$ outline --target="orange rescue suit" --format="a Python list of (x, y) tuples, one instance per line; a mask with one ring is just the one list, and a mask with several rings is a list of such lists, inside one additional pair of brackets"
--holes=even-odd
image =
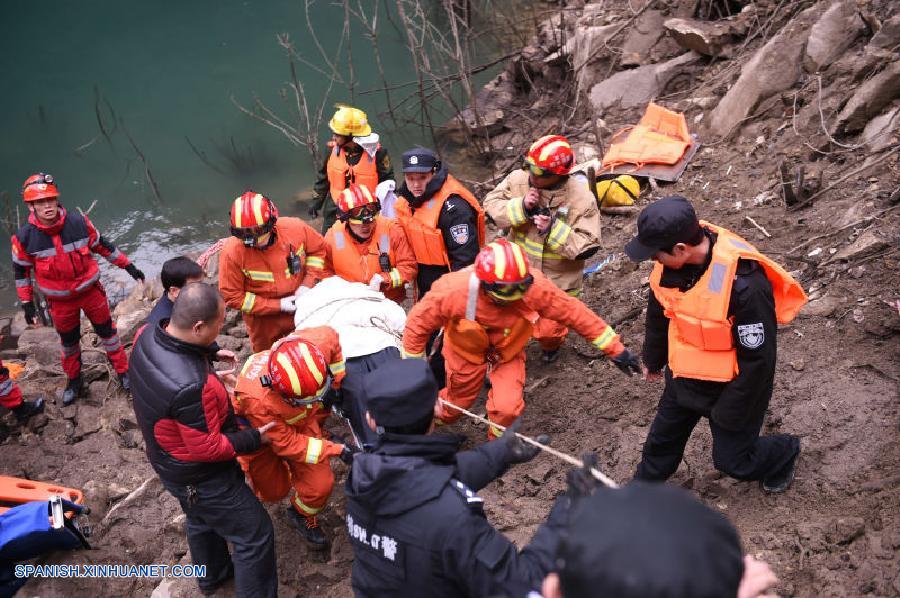
[[(390, 299), (402, 304), (406, 296), (404, 284), (415, 280), (417, 270), (415, 257), (402, 228), (396, 221), (379, 215), (375, 221), (375, 228), (367, 242), (359, 242), (347, 229), (344, 222), (336, 222), (325, 235), (326, 254), (324, 276), (336, 275), (348, 281), (368, 284), (374, 274), (380, 274), (383, 280), (380, 290)], [(381, 254), (387, 255), (390, 267), (388, 271), (383, 271), (380, 261)]]
[[(375, 158), (375, 154), (364, 151), (356, 165), (350, 165), (346, 158), (346, 151), (341, 147), (335, 145), (331, 150), (326, 167), (326, 172), (329, 184), (331, 198), (335, 201), (339, 198), (341, 193), (347, 186), (348, 182), (357, 184), (366, 187), (374, 197), (379, 180)], [(377, 150), (381, 147), (379, 143)]]
[(710, 381), (727, 382), (733, 380), (739, 371), (733, 335), (733, 325), (728, 313), (732, 287), (739, 259), (758, 261), (772, 285), (777, 321), (782, 324), (790, 322), (808, 300), (801, 286), (779, 265), (760, 253), (751, 243), (726, 229), (701, 221), (701, 225), (718, 234), (709, 266), (694, 286), (686, 292), (659, 285), (664, 268), (661, 263), (655, 265), (650, 277), (650, 285), (670, 322), (668, 330), (668, 366), (674, 376)]
[[(403, 353), (406, 358), (424, 358), (426, 344), (431, 334), (443, 325), (445, 329), (444, 357), (446, 362), (447, 386), (441, 392), (441, 398), (464, 408), (470, 407), (480, 393), (485, 373), (489, 373), (492, 385), (488, 395), (488, 417), (493, 422), (505, 426), (511, 424), (524, 410), (523, 391), (525, 376), (525, 348), (533, 333), (533, 324), (538, 317), (552, 319), (572, 328), (609, 356), (617, 356), (625, 349), (617, 334), (607, 323), (579, 300), (565, 293), (538, 271), (531, 272), (535, 280), (521, 300), (506, 304), (498, 304), (481, 289), (472, 267), (445, 275), (437, 281), (423, 300), (414, 306), (409, 315), (403, 337)], [(445, 407), (440, 421), (448, 423), (458, 418), (459, 413)], [(492, 427), (488, 433), (492, 436), (499, 436), (499, 429)]]
[[(240, 239), (232, 237), (227, 240), (219, 258), (219, 287), (228, 307), (241, 310), (250, 338), (253, 352), (259, 352), (270, 348), (274, 341), (293, 330), (293, 314), (280, 311), (280, 299), (293, 295), (300, 286), (312, 287), (322, 275), (326, 251), (323, 237), (299, 218), (279, 217), (274, 228), (275, 239), (272, 245), (262, 250), (244, 246)], [(288, 258), (292, 253), (299, 258), (300, 270), (292, 274), (288, 268)]]
[[(268, 373), (269, 350), (249, 356), (239, 376), (233, 399), (235, 414), (245, 418), (256, 428), (270, 422), (276, 423), (266, 434), (271, 442), (254, 453), (237, 457), (260, 500), (272, 502), (285, 498), (293, 485), (295, 492), (292, 504), (302, 516), (313, 516), (324, 508), (333, 486), (334, 477), (328, 458), (340, 455), (344, 445), (326, 440), (322, 437), (321, 423), (328, 416), (318, 403), (308, 406), (294, 407), (285, 402), (278, 392), (262, 386), (259, 379)], [(316, 345), (324, 355), (334, 378), (334, 387), (338, 388), (344, 372), (344, 362), (337, 333), (331, 327), (315, 327), (297, 330), (294, 334)]]
[(445, 183), (427, 202), (413, 211), (407, 200), (398, 196), (395, 206), (397, 218), (403, 227), (416, 258), (418, 264), (451, 267), (442, 232), (437, 225), (444, 202), (453, 194), (462, 197), (477, 212), (477, 232), (480, 247), (484, 245), (485, 233), (485, 220), (484, 211), (473, 194), (448, 173)]

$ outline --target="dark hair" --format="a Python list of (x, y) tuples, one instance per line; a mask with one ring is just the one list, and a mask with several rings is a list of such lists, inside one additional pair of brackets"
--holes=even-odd
[(430, 413), (421, 419), (415, 422), (403, 426), (385, 427), (383, 428), (385, 432), (403, 435), (422, 435), (427, 434), (433, 420), (433, 414)]
[(160, 276), (163, 288), (167, 292), (171, 287), (180, 288), (184, 287), (188, 279), (204, 278), (205, 274), (202, 268), (197, 263), (185, 256), (179, 256), (168, 260), (163, 264)]
[(208, 322), (214, 319), (218, 314), (219, 308), (223, 300), (217, 289), (209, 284), (198, 282), (185, 285), (182, 289), (174, 303), (170, 322), (176, 327), (182, 329), (190, 329), (198, 322)]
[[(705, 232), (702, 226), (697, 228), (693, 235), (689, 239), (678, 242), (691, 246), (696, 246), (701, 244), (705, 236)], [(679, 243), (675, 243), (670, 246), (665, 248), (661, 248), (660, 251), (671, 254), (674, 247)]]

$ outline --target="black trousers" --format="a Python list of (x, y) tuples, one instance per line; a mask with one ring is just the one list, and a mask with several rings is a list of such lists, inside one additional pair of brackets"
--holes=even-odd
[[(276, 597), (278, 588), (273, 525), (268, 514), (246, 483), (242, 471), (235, 461), (234, 466), (221, 474), (193, 485), (176, 484), (163, 480), (165, 488), (178, 499), (186, 516), (186, 531), (193, 564), (206, 566), (206, 576), (197, 581), (201, 589), (212, 589), (229, 577), (233, 565), (235, 593), (238, 597)], [(234, 545), (234, 555), (229, 555), (227, 541)]]
[(347, 417), (361, 448), (368, 448), (377, 443), (378, 436), (366, 423), (365, 415), (367, 410), (366, 379), (368, 374), (385, 363), (391, 361), (401, 359), (400, 351), (394, 347), (389, 347), (373, 354), (346, 359), (345, 377), (341, 386), (342, 408)]
[[(742, 430), (734, 431), (723, 428), (712, 420), (708, 419), (713, 441), (713, 462), (716, 469), (731, 477), (742, 480), (761, 480), (777, 472), (786, 465), (799, 450), (799, 439), (791, 435), (781, 434), (759, 437), (766, 409), (762, 407), (758, 416), (750, 421)], [(637, 468), (635, 479), (655, 481), (665, 481), (676, 471), (682, 459), (686, 444), (695, 426), (704, 415), (677, 403), (673, 384), (668, 379), (656, 413), (643, 448), (642, 459)]]

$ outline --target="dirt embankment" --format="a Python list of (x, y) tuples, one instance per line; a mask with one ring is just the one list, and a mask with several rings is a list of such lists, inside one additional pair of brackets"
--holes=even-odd
[[(900, 595), (900, 437), (897, 388), (900, 381), (900, 199), (898, 51), (900, 22), (889, 1), (753, 2), (684, 1), (647, 3), (637, 10), (571, 0), (539, 27), (539, 35), (478, 98), (496, 152), (482, 189), (521, 158), (522, 148), (537, 135), (556, 130), (571, 136), (583, 160), (599, 154), (613, 132), (637, 121), (649, 99), (684, 112), (703, 146), (677, 184), (644, 189), (640, 203), (674, 192), (692, 199), (700, 216), (742, 234), (793, 272), (812, 298), (799, 318), (779, 332), (779, 366), (766, 431), (800, 434), (804, 450), (794, 487), (782, 497), (765, 496), (756, 485), (723, 478), (712, 468), (709, 429), (699, 425), (673, 483), (684, 486), (730, 518), (741, 531), (746, 550), (771, 563), (781, 579), (777, 593), (787, 596)], [(129, 401), (110, 384), (101, 353), (85, 352), (91, 397), (68, 409), (51, 406), (26, 429), (5, 431), (0, 453), (3, 472), (82, 487), (94, 510), (94, 551), (52, 556), (48, 563), (187, 563), (183, 516), (175, 500), (164, 491), (148, 465)], [(556, 365), (541, 364), (536, 346), (529, 349), (525, 430), (552, 433), (556, 447), (574, 454), (597, 450), (603, 470), (619, 481), (631, 478), (662, 387), (624, 377), (573, 336)], [(338, 483), (323, 525), (334, 540), (330, 552), (310, 553), (284, 517), (284, 505), (273, 505), (282, 595), (349, 596), (350, 548), (343, 530), (342, 465), (336, 464)], [(641, 347), (649, 268), (628, 263), (621, 248), (634, 232), (634, 218), (604, 217), (603, 248), (594, 260), (615, 259), (588, 281), (585, 301), (616, 326), (630, 347)], [(513, 470), (484, 491), (489, 519), (515, 540), (525, 542), (564, 485), (564, 464), (544, 455), (528, 467)], [(116, 595), (197, 596), (191, 582), (142, 580), (44, 580), (29, 582), (22, 595)], [(21, 382), (26, 395), (59, 392), (58, 343), (51, 331), (26, 332), (14, 353), (27, 353), (30, 369)], [(151, 302), (134, 296), (117, 310), (125, 340)], [(221, 344), (247, 355), (246, 331), (231, 312)], [(486, 431), (476, 424), (462, 423), (454, 427), (480, 443)]]

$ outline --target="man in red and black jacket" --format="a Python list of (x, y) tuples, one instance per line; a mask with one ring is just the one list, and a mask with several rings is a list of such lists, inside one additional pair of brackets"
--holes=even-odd
[[(268, 440), (264, 434), (273, 423), (256, 428), (239, 429), (225, 384), (212, 368), (215, 349), (213, 342), (220, 332), (224, 318), (224, 302), (216, 289), (203, 283), (190, 283), (183, 288), (174, 303), (171, 320), (163, 320), (140, 335), (132, 352), (131, 371), (134, 410), (144, 438), (149, 461), (169, 492), (178, 499), (186, 516), (187, 537), (193, 563), (206, 566), (206, 576), (197, 580), (204, 594), (213, 592), (233, 575), (236, 596), (276, 596), (277, 580), (273, 526), (267, 513), (246, 483), (235, 456), (255, 452)], [(227, 542), (233, 542), (235, 552), (229, 556)]]
[(49, 303), (51, 316), (62, 343), (62, 365), (69, 382), (63, 394), (63, 404), (67, 405), (83, 394), (84, 387), (81, 376), (80, 315), (82, 310), (91, 322), (125, 390), (129, 390), (128, 360), (117, 333), (104, 289), (100, 282), (99, 267), (91, 252), (97, 253), (113, 264), (125, 270), (136, 280), (143, 282), (144, 274), (133, 265), (125, 255), (99, 233), (87, 216), (81, 213), (69, 213), (60, 205), (58, 188), (51, 175), (40, 173), (28, 177), (23, 186), (23, 198), (30, 211), (28, 222), (20, 227), (12, 239), (12, 253), (17, 293), (29, 325), (36, 325), (32, 271), (38, 287)]

